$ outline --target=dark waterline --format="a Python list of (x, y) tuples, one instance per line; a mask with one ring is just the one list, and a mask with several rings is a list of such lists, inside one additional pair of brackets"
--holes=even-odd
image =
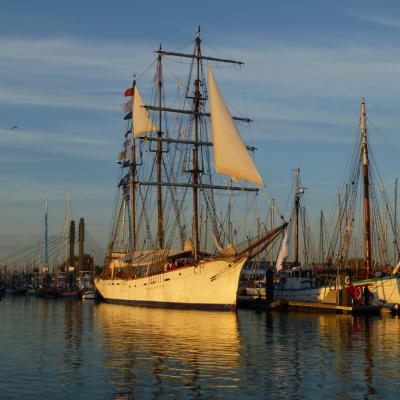
[(236, 312), (221, 312), (151, 309), (119, 305), (22, 297), (6, 297), (0, 303), (0, 399), (111, 399), (194, 398), (198, 399), (225, 398), (362, 399), (397, 399), (400, 395), (400, 319), (395, 317), (358, 317), (299, 313), (281, 314), (240, 310)]

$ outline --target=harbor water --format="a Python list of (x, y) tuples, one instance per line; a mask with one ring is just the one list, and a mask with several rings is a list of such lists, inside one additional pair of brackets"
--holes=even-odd
[(6, 296), (0, 303), (0, 399), (128, 399), (185, 398), (208, 399), (218, 398), (307, 399), (397, 399), (400, 395), (400, 318), (391, 316), (369, 316), (355, 317), (344, 315), (304, 313), (271, 313), (243, 310), (223, 312), (153, 309), (81, 301), (55, 300), (18, 296)]

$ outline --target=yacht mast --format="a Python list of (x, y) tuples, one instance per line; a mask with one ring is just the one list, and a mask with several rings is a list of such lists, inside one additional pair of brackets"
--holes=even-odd
[(324, 219), (324, 215), (322, 210), (321, 209), (320, 216), (320, 233), (319, 252), (319, 260), (321, 267), (324, 263), (324, 224), (323, 226)]
[(300, 167), (295, 170), (296, 179), (296, 183), (295, 202), (295, 266), (299, 265), (299, 217), (300, 195), (300, 181), (299, 183)]
[(364, 198), (364, 211), (365, 233), (365, 269), (367, 278), (370, 274), (371, 270), (371, 249), (372, 251), (371, 244), (370, 215), (369, 188), (369, 164), (367, 143), (366, 120), (365, 104), (365, 100), (366, 99), (362, 98), (361, 107), (361, 122), (360, 126), (361, 140), (361, 150), (362, 154), (363, 174)]
[(397, 195), (398, 189), (397, 191), (398, 180), (396, 176), (394, 186), (394, 225), (393, 242), (394, 246), (393, 247), (394, 251), (393, 253), (394, 257), (393, 261), (394, 263), (394, 267), (397, 263), (398, 256), (397, 237)]
[(44, 266), (47, 267), (48, 267), (49, 260), (48, 257), (48, 201), (46, 198), (45, 202), (45, 206), (44, 225)]
[[(270, 228), (271, 230), (275, 228), (275, 200), (273, 197), (271, 200), (271, 209)], [(271, 257), (271, 264), (272, 266), (275, 260), (275, 250), (274, 246), (272, 246), (270, 251)]]

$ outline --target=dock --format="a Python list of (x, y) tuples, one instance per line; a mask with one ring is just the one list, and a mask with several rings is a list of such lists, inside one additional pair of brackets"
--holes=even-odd
[(264, 298), (247, 298), (241, 297), (238, 302), (238, 306), (241, 308), (247, 308), (263, 310), (278, 311), (292, 311), (315, 312), (324, 313), (347, 314), (357, 315), (374, 314), (381, 314), (390, 313), (395, 314), (399, 313), (399, 309), (394, 306), (392, 307), (385, 305), (362, 305), (364, 306), (356, 305), (353, 306), (349, 305), (338, 305), (333, 303), (318, 301), (315, 302), (311, 301), (279, 300), (268, 303)]
[(290, 311), (297, 311), (320, 312), (326, 313), (347, 314), (379, 314), (384, 306), (381, 305), (375, 305), (353, 306), (349, 306), (339, 305), (332, 303), (319, 302), (299, 301), (286, 301), (286, 309)]

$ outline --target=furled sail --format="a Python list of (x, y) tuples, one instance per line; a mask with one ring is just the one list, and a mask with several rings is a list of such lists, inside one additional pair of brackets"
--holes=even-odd
[(216, 172), (227, 174), (234, 180), (243, 179), (261, 185), (265, 184), (264, 183), (235, 125), (221, 93), (214, 79), (211, 69), (209, 67), (208, 72), (212, 136), (214, 148), (214, 162)]
[(157, 129), (144, 105), (137, 86), (136, 85), (135, 90), (133, 104), (133, 129), (134, 137), (139, 137), (152, 132), (157, 131)]
[(283, 238), (278, 256), (276, 264), (276, 269), (279, 273), (283, 268), (283, 263), (287, 257), (289, 253), (289, 236), (288, 231), (289, 233), (289, 227), (287, 227)]

